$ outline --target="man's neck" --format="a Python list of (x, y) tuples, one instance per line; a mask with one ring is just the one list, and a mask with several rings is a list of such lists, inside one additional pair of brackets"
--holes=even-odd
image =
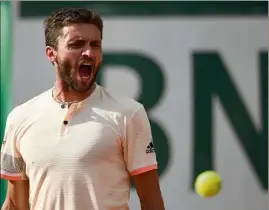
[(56, 82), (55, 85), (53, 92), (53, 96), (57, 101), (71, 103), (78, 102), (82, 101), (92, 94), (96, 87), (96, 86), (95, 82), (90, 89), (88, 91), (84, 92), (78, 92), (70, 89), (65, 88), (64, 89), (62, 85)]

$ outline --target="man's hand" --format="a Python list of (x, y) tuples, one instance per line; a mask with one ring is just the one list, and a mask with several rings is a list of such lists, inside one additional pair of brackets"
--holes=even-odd
[(133, 179), (134, 183), (138, 196), (140, 200), (142, 210), (163, 210), (165, 209), (164, 204), (161, 193), (158, 176), (157, 170), (153, 170), (133, 176)]

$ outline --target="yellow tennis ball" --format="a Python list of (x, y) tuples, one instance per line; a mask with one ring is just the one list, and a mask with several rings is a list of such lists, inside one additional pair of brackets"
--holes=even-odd
[(197, 194), (203, 197), (211, 197), (215, 195), (220, 191), (221, 187), (221, 179), (219, 175), (216, 172), (212, 171), (206, 171), (202, 173), (196, 178), (195, 185), (195, 190)]

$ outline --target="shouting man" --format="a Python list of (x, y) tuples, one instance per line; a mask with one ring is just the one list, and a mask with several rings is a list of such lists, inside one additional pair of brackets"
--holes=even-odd
[(130, 181), (133, 180), (143, 210), (165, 210), (158, 180), (156, 157), (152, 140), (151, 130), (147, 115), (143, 105), (129, 98), (120, 96), (110, 92), (96, 83), (95, 79), (102, 60), (102, 49), (103, 21), (97, 13), (81, 8), (75, 9), (61, 9), (53, 13), (45, 19), (44, 24), (46, 46), (45, 51), (47, 59), (52, 63), (56, 74), (55, 86), (12, 110), (8, 116), (1, 154), (1, 178), (9, 180), (5, 203), (1, 209), (9, 210), (129, 210)]

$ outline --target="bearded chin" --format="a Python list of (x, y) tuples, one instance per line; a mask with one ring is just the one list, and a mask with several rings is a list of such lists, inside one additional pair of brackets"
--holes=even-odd
[(79, 86), (73, 78), (73, 73), (74, 75), (75, 70), (72, 70), (72, 66), (68, 63), (62, 63), (62, 64), (58, 62), (58, 68), (59, 76), (62, 82), (63, 88), (66, 91), (71, 91), (82, 92), (80, 93), (86, 92), (91, 89), (91, 88), (95, 82), (99, 71), (100, 65), (97, 65), (99, 66), (93, 68), (94, 74), (95, 75), (91, 75), (91, 79), (92, 78), (89, 84), (83, 88), (80, 88)]

